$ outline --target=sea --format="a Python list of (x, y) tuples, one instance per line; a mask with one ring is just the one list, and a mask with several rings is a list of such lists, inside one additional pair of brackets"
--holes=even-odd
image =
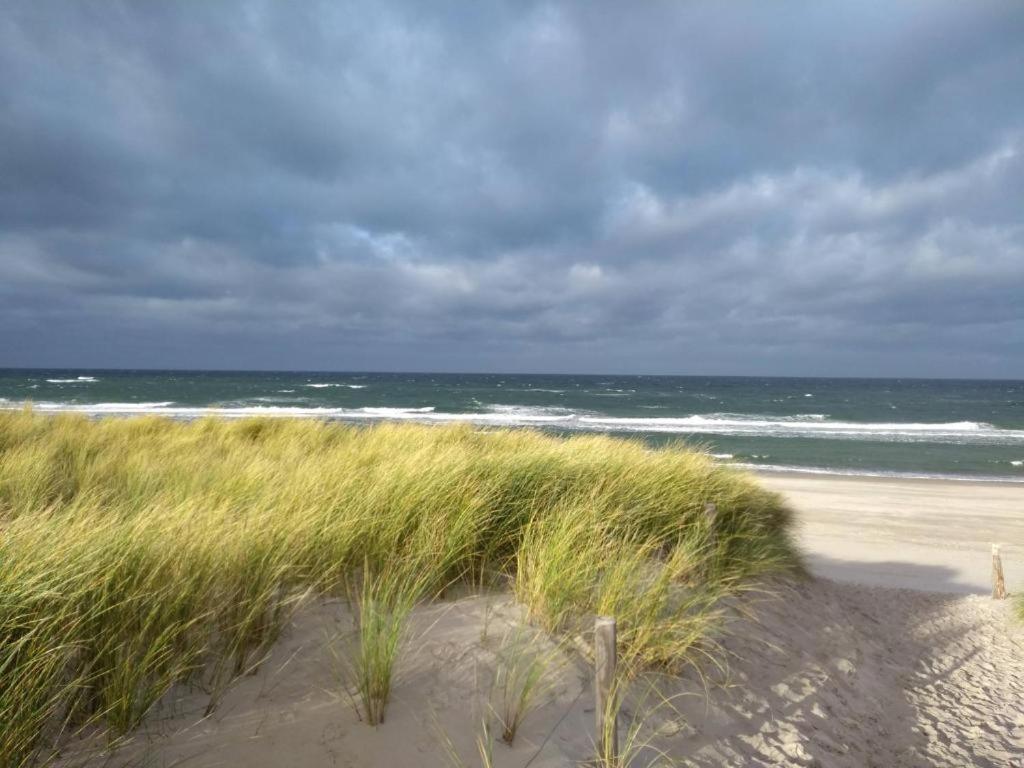
[(39, 413), (77, 412), (96, 417), (155, 414), (181, 420), (210, 416), (308, 417), (349, 422), (408, 421), (432, 424), (466, 422), (482, 427), (533, 428), (563, 435), (602, 433), (653, 443), (681, 442), (712, 454), (717, 460), (762, 470), (825, 474), (1024, 482), (1024, 382), (970, 380), (486, 374), (56, 370), (0, 369), (0, 408), (30, 408)]

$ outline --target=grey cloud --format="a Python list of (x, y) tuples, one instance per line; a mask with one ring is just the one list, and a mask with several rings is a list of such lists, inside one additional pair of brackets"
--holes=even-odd
[(1024, 9), (1016, 2), (800, 3), (302, 3), (253, 2), (199, 4), (9, 2), (0, 17), (0, 365), (331, 368), (1024, 376), (1024, 219)]

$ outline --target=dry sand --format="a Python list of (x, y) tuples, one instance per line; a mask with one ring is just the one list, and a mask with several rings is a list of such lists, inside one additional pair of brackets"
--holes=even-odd
[(834, 579), (865, 584), (962, 594), (990, 592), (991, 586), (991, 543), (1000, 543), (1007, 583), (1024, 585), (1024, 484), (931, 480), (907, 480), (769, 473), (757, 476), (764, 485), (782, 493), (798, 512), (798, 538), (813, 572)]
[[(661, 695), (672, 697), (672, 705), (654, 708), (639, 686), (624, 706), (624, 721), (642, 721), (641, 738), (651, 743), (638, 765), (649, 765), (657, 747), (685, 766), (950, 766), (1024, 767), (1024, 627), (1014, 621), (1007, 600), (848, 583), (854, 581), (918, 586), (932, 590), (966, 591), (987, 589), (988, 541), (1020, 534), (1020, 521), (1013, 519), (1022, 488), (771, 476), (765, 482), (784, 491), (801, 513), (801, 543), (809, 549), (814, 571), (832, 576), (772, 587), (776, 595), (743, 604), (755, 617), (734, 615), (719, 638), (724, 666), (656, 682)], [(333, 649), (351, 626), (351, 616), (340, 602), (318, 602), (304, 607), (258, 672), (234, 685), (212, 717), (202, 718), (208, 695), (183, 689), (172, 692), (128, 743), (113, 755), (91, 752), (87, 741), (71, 745), (60, 765), (236, 766), (245, 768), (355, 766), (394, 768), (455, 765), (441, 744), (448, 738), (467, 766), (481, 765), (473, 746), (504, 636), (523, 625), (520, 609), (505, 595), (473, 598), (417, 609), (385, 723), (376, 729), (360, 723), (339, 683)], [(550, 684), (511, 747), (494, 744), (495, 766), (533, 768), (579, 765), (592, 754), (593, 697), (587, 660), (576, 645), (559, 649), (545, 636), (526, 628), (540, 652), (551, 655)], [(1020, 549), (1006, 547), (1011, 589), (1022, 581), (1010, 566)]]

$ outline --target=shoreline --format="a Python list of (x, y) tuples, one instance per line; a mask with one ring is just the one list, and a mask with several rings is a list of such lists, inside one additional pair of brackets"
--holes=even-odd
[(955, 594), (985, 594), (991, 590), (991, 543), (1002, 544), (1003, 563), (1010, 592), (1024, 588), (1024, 484), (943, 480), (911, 480), (854, 476), (829, 476), (794, 473), (754, 472), (762, 486), (781, 493), (796, 514), (794, 535), (813, 575), (849, 583)]
[(768, 465), (761, 465), (725, 462), (730, 465), (764, 479), (777, 478), (836, 480), (869, 483), (916, 484), (934, 484), (956, 486), (965, 485), (987, 487), (1001, 487), (1024, 490), (1024, 477), (1017, 479), (1000, 476), (979, 475), (935, 476), (923, 474), (886, 474), (881, 470), (858, 473), (851, 471), (788, 467), (775, 469)]

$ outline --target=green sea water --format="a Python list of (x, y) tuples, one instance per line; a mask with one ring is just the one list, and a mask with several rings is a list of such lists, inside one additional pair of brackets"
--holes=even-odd
[(29, 401), (38, 412), (77, 411), (96, 416), (153, 413), (185, 419), (216, 413), (231, 417), (254, 415), (312, 417), (367, 423), (381, 419), (438, 423), (465, 420), (481, 426), (531, 427), (566, 434), (600, 432), (630, 436), (653, 443), (680, 440), (697, 445), (723, 460), (763, 468), (846, 474), (953, 477), (1024, 482), (1024, 382), (872, 379), (372, 373), (137, 371), (0, 369), (0, 407), (19, 408)]

